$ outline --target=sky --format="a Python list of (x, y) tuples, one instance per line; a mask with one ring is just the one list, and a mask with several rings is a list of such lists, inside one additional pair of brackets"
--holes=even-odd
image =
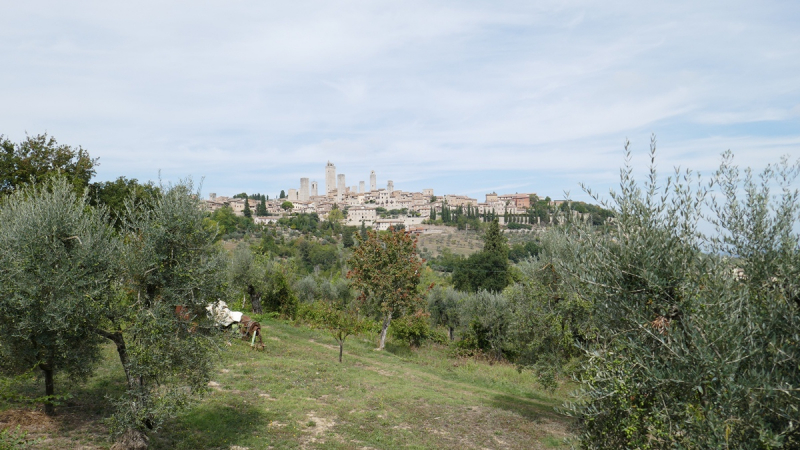
[(0, 57), (7, 68), (0, 72), (0, 133), (15, 142), (46, 132), (63, 144), (80, 146), (99, 159), (96, 181), (123, 177), (170, 182), (192, 176), (206, 194), (264, 193), (272, 196), (298, 186), (301, 176), (316, 180), (323, 191), (325, 164), (331, 160), (352, 187), (376, 170), (379, 187), (391, 179), (396, 189), (411, 191), (433, 188), (436, 194), (467, 194), (482, 201), (486, 193), (535, 192), (542, 196), (588, 200), (580, 182), (603, 194), (618, 183), (624, 144), (629, 139), (635, 173), (643, 178), (648, 168), (651, 135), (657, 136), (657, 169), (666, 176), (677, 166), (709, 174), (718, 166), (721, 152), (730, 149), (739, 165), (760, 169), (784, 155), (800, 158), (800, 1), (603, 1), (293, 1), (289, 2), (207, 1), (70, 2), (33, 0), (0, 5)]

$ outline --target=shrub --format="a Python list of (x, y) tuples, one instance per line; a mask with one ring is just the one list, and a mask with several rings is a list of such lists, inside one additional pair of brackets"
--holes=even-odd
[(423, 342), (431, 337), (432, 333), (429, 323), (430, 314), (418, 309), (414, 314), (403, 316), (393, 321), (393, 326), (391, 331), (394, 338), (399, 340), (413, 347), (419, 347)]

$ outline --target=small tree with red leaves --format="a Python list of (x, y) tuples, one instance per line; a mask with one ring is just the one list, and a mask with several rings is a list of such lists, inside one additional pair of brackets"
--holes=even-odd
[(347, 275), (352, 281), (351, 286), (359, 292), (359, 299), (367, 309), (382, 319), (382, 327), (378, 349), (384, 349), (386, 335), (392, 319), (420, 308), (424, 301), (419, 291), (422, 263), (416, 252), (416, 239), (405, 233), (391, 228), (386, 232), (368, 231), (365, 239), (359, 239), (359, 245), (355, 248), (349, 261), (351, 269)]

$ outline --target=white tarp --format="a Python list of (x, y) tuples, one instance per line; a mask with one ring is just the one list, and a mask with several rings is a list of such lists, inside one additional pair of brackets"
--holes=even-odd
[(213, 304), (209, 304), (206, 309), (217, 325), (228, 326), (236, 322), (240, 322), (243, 314), (242, 312), (235, 311), (231, 311), (228, 307), (226, 303), (222, 301), (219, 301)]

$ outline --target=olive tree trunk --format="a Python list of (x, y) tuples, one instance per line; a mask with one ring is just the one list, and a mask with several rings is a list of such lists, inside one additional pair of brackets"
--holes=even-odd
[(120, 359), (121, 364), (125, 372), (127, 383), (129, 388), (135, 387), (131, 378), (129, 371), (127, 350), (124, 337), (120, 331), (112, 333), (99, 329), (95, 329), (96, 332), (102, 336), (114, 342)]
[(53, 403), (52, 396), (54, 396), (54, 372), (52, 366), (48, 364), (40, 364), (39, 367), (43, 371), (45, 380), (45, 390), (47, 398), (44, 403), (45, 410), (45, 414), (49, 416), (55, 415), (55, 412)]
[(261, 295), (252, 285), (248, 285), (248, 294), (250, 297), (251, 302), (252, 310), (254, 314), (261, 314), (262, 312), (261, 299)]

